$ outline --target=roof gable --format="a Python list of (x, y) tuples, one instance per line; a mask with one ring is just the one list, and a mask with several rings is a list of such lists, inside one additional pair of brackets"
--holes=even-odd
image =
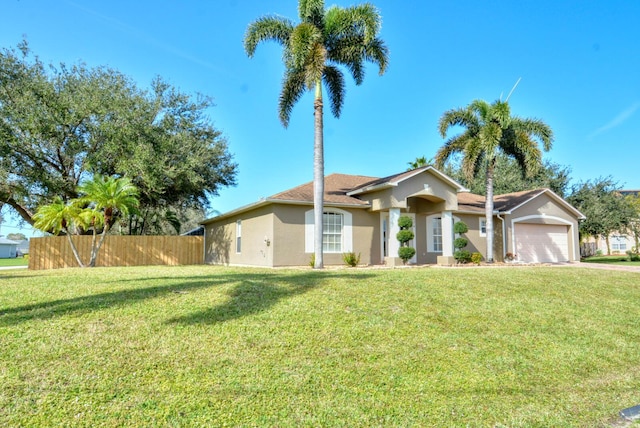
[(371, 192), (390, 187), (394, 187), (411, 178), (424, 172), (429, 172), (459, 192), (467, 190), (460, 184), (448, 176), (431, 166), (425, 166), (413, 170), (407, 171), (371, 181), (353, 189), (347, 193), (350, 196)]
[[(515, 210), (528, 203), (541, 195), (546, 194), (557, 203), (572, 213), (579, 219), (586, 218), (583, 214), (550, 189), (543, 188), (538, 189), (516, 192), (494, 196), (494, 213), (509, 214)], [(463, 211), (484, 213), (486, 200), (485, 196), (465, 192), (458, 194), (458, 200), (459, 210)]]

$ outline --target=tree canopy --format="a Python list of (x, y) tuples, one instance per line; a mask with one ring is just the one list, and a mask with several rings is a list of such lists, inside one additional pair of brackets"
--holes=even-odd
[(629, 230), (630, 223), (635, 217), (635, 211), (627, 199), (619, 193), (620, 187), (611, 177), (607, 177), (578, 183), (572, 186), (571, 194), (566, 200), (583, 213), (587, 218), (580, 223), (579, 230), (581, 239), (591, 236), (597, 238), (605, 239), (608, 249), (608, 253), (611, 253), (609, 241), (609, 235), (614, 232), (624, 233)]
[[(24, 41), (15, 49), (3, 49), (0, 53), (0, 202), (8, 205), (28, 223), (33, 224), (33, 214), (38, 206), (51, 203), (57, 195), (64, 201), (78, 197), (78, 183), (97, 175), (128, 177), (139, 190), (140, 217), (151, 211), (164, 215), (179, 212), (187, 208), (203, 209), (207, 207), (209, 197), (217, 194), (221, 187), (235, 185), (236, 169), (225, 138), (207, 116), (207, 111), (213, 104), (209, 97), (186, 95), (157, 77), (149, 90), (142, 90), (124, 74), (107, 67), (90, 68), (82, 64), (70, 66), (46, 66), (32, 54)], [(139, 229), (129, 233), (146, 233)]]
[[(527, 176), (522, 169), (514, 159), (500, 153), (496, 158), (494, 176), (494, 194), (503, 194), (539, 188), (549, 188), (561, 197), (565, 197), (569, 189), (570, 173), (570, 167), (559, 165), (547, 159), (543, 160), (541, 167)], [(460, 166), (459, 162), (453, 161), (444, 166), (443, 172), (453, 178), (473, 193), (482, 195), (486, 195), (486, 165), (481, 166), (477, 175), (469, 179)]]

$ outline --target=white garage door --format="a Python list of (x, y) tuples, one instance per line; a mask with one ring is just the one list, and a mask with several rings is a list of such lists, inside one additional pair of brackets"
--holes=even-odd
[(568, 226), (560, 225), (530, 224), (515, 224), (516, 254), (519, 261), (538, 263), (549, 262), (564, 262), (569, 261)]

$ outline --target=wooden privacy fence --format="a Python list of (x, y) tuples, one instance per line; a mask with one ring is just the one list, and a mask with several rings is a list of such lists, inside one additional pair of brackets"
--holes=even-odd
[[(96, 266), (130, 266), (153, 265), (191, 265), (204, 263), (204, 236), (124, 236), (114, 235), (106, 237), (97, 257)], [(79, 267), (66, 236), (54, 236), (52, 237), (32, 238), (30, 242), (29, 269), (37, 270), (62, 268)], [(89, 263), (92, 236), (74, 236), (73, 240), (84, 263)]]

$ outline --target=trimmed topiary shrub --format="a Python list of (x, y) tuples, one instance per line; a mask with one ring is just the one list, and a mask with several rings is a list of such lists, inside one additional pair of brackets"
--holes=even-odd
[(471, 253), (467, 250), (458, 250), (454, 252), (454, 257), (458, 263), (462, 263), (465, 264), (470, 262), (472, 258), (472, 257)]
[(457, 235), (463, 234), (468, 232), (468, 227), (465, 222), (459, 221), (454, 224), (454, 233), (459, 234)]
[(477, 252), (473, 252), (471, 256), (471, 262), (479, 266), (482, 260), (482, 256), (481, 253)]
[(404, 247), (400, 247), (398, 252), (398, 256), (402, 259), (404, 264), (405, 264), (415, 255), (416, 251), (413, 247), (410, 247), (406, 246)]
[(464, 238), (460, 237), (455, 239), (453, 244), (455, 249), (462, 249), (467, 246), (468, 242), (468, 240)]
[(403, 263), (405, 264), (414, 256), (416, 252), (414, 248), (408, 246), (408, 242), (414, 238), (415, 236), (413, 232), (409, 229), (413, 226), (413, 220), (408, 216), (401, 216), (398, 220), (398, 225), (401, 229), (396, 235), (397, 240), (400, 242), (400, 247), (398, 252), (398, 256), (402, 259)]
[(454, 257), (458, 263), (467, 263), (471, 261), (471, 253), (467, 250), (462, 249), (467, 246), (468, 240), (460, 236), (462, 234), (468, 232), (468, 226), (463, 222), (459, 221), (454, 224), (454, 231), (458, 236), (453, 243), (455, 251), (454, 252)]

